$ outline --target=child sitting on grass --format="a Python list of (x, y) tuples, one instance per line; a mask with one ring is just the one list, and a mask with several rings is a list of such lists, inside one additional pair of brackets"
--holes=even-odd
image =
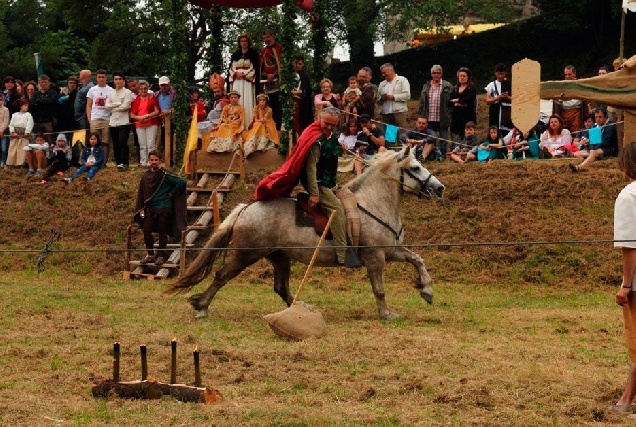
[(27, 173), (27, 177), (34, 176), (39, 177), (43, 174), (43, 170), (45, 166), (48, 153), (49, 146), (45, 140), (44, 135), (40, 133), (35, 135), (35, 143), (24, 146), (25, 156), (29, 169)]
[(63, 181), (69, 185), (75, 178), (84, 173), (87, 173), (86, 181), (90, 181), (94, 176), (104, 165), (104, 153), (98, 133), (91, 132), (89, 138), (89, 145), (83, 149), (80, 161), (81, 165), (70, 178), (64, 178)]
[(449, 156), (450, 160), (460, 163), (464, 163), (467, 161), (476, 160), (477, 149), (479, 144), (479, 140), (475, 134), (476, 124), (472, 121), (468, 121), (465, 126), (465, 138), (459, 143), (453, 143)]
[(66, 143), (68, 142), (64, 134), (60, 133), (57, 137), (56, 144), (49, 149), (49, 157), (51, 160), (50, 166), (45, 173), (40, 183), (43, 184), (47, 183), (52, 176), (56, 175), (63, 176), (64, 172), (69, 168), (72, 155), (72, 151), (70, 145)]
[(494, 125), (489, 127), (489, 132), (488, 137), (478, 146), (478, 161), (490, 161), (498, 159), (507, 159), (507, 149), (502, 139), (499, 135), (499, 131), (498, 126)]

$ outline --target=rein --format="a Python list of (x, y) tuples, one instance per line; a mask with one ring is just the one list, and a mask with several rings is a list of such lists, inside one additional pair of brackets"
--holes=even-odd
[(378, 217), (363, 207), (358, 203), (357, 205), (360, 210), (361, 211), (389, 230), (395, 237), (396, 240), (399, 240), (400, 237), (403, 232), (404, 227), (402, 226), (399, 231), (400, 232), (396, 232), (389, 224)]

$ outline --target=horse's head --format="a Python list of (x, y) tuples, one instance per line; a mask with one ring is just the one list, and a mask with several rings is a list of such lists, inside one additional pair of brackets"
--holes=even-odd
[(415, 194), (420, 198), (423, 196), (430, 199), (434, 195), (438, 197), (442, 197), (444, 185), (415, 158), (415, 153), (410, 146), (406, 146), (400, 153), (398, 158), (400, 163), (401, 171), (401, 180), (403, 191)]

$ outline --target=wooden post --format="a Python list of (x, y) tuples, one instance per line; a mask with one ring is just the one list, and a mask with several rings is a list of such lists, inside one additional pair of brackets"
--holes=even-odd
[(171, 342), (171, 359), (170, 380), (170, 384), (175, 384), (176, 382), (176, 373), (177, 351), (177, 341), (175, 337)]
[(288, 148), (287, 157), (288, 159), (291, 155), (291, 152), (293, 148), (293, 130), (290, 130), (289, 133), (289, 137)]
[(218, 228), (220, 224), (220, 210), (218, 200), (218, 195), (217, 190), (213, 190), (212, 195), (213, 218), (213, 222), (214, 230), (218, 229)]
[(168, 167), (173, 167), (173, 161), (172, 139), (171, 124), (171, 118), (169, 115), (164, 117), (164, 128), (165, 132), (164, 137), (164, 160)]
[(131, 251), (130, 253), (131, 246), (132, 230), (133, 224), (129, 224), (126, 230), (126, 237), (125, 258), (125, 271), (130, 271)]
[(148, 374), (147, 359), (147, 348), (145, 344), (141, 344), (143, 345), (140, 345), (141, 367), (141, 371), (142, 371), (141, 377), (142, 381), (148, 380), (147, 379)]
[(195, 378), (194, 383), (195, 387), (201, 387), (202, 385), (200, 367), (199, 353), (198, 346), (196, 346), (193, 352), (193, 358), (194, 368)]
[(180, 261), (178, 277), (180, 277), (185, 270), (186, 256), (186, 231), (184, 230), (181, 234), (181, 250), (179, 256), (180, 254)]
[(619, 59), (622, 63), (624, 55), (624, 50), (625, 28), (625, 21), (626, 13), (624, 8), (622, 8), (621, 11), (621, 26), (619, 50)]
[(240, 179), (245, 182), (245, 174), (246, 176), (245, 169), (245, 161), (243, 151), (240, 147), (238, 150), (239, 170)]
[(115, 342), (113, 346), (113, 381), (115, 382), (119, 382), (120, 368), (120, 344), (119, 342)]

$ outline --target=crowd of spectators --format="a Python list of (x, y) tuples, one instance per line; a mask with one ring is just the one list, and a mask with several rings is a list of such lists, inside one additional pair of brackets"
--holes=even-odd
[[(413, 97), (407, 77), (399, 75), (392, 64), (386, 62), (379, 69), (382, 79), (378, 86), (371, 83), (373, 70), (365, 66), (343, 83), (344, 93), (335, 93), (333, 81), (323, 78), (319, 83), (320, 92), (313, 94), (303, 56), (294, 59), (296, 77), (291, 87), (294, 108), (292, 128), (296, 136), (310, 125), (325, 107), (335, 107), (342, 112), (340, 139), (355, 159), (354, 170), (360, 174), (365, 159), (393, 144), (411, 144), (422, 161), (449, 159), (459, 163), (474, 160), (488, 161), (509, 158), (516, 160), (561, 157), (584, 160), (579, 164), (570, 164), (571, 171), (578, 172), (600, 157), (617, 155), (618, 145), (616, 130), (617, 112), (604, 106), (575, 100), (556, 102), (551, 115), (537, 118), (537, 126), (526, 132), (520, 132), (511, 121), (512, 89), (506, 65), (498, 63), (494, 68), (494, 78), (483, 89), (488, 110), (488, 135), (476, 135), (478, 93), (469, 68), (461, 67), (456, 71), (454, 82), (445, 80), (442, 65), (432, 65), (429, 79), (421, 88), (414, 128), (408, 127), (408, 102)], [(132, 132), (138, 167), (148, 167), (147, 154), (156, 149), (156, 140), (165, 140), (165, 119), (172, 116), (175, 93), (168, 76), (159, 77), (159, 90), (153, 92), (148, 81), (128, 78), (119, 72), (112, 72), (112, 83), (108, 84), (106, 70), (96, 70), (94, 84), (91, 70), (81, 70), (78, 77), (70, 75), (64, 87), (55, 91), (46, 75), (25, 83), (10, 76), (5, 77), (0, 110), (1, 157), (0, 167), (28, 165), (28, 175), (36, 176), (45, 184), (53, 175), (44, 176), (44, 169), (55, 162), (54, 174), (64, 173), (68, 166), (88, 167), (82, 156), (82, 147), (71, 150), (75, 143), (73, 132), (79, 130), (96, 137), (102, 159), (90, 167), (89, 178), (111, 161), (111, 145), (114, 164), (120, 171), (129, 168), (131, 157), (128, 140)], [(208, 83), (214, 97), (209, 100), (201, 100), (199, 88), (190, 87), (187, 94), (188, 106), (186, 116), (191, 120), (195, 115), (200, 130), (209, 132), (203, 148), (210, 152), (233, 151), (241, 147), (245, 155), (278, 145), (282, 121), (281, 82), (280, 73), (282, 49), (271, 30), (262, 34), (263, 48), (258, 53), (247, 34), (239, 35), (226, 77), (214, 72)], [(564, 69), (564, 80), (577, 79), (576, 69), (568, 64)], [(61, 133), (66, 142), (62, 157), (57, 136)], [(606, 67), (600, 67), (599, 76), (609, 72)], [(614, 63), (615, 71), (621, 63)]]

